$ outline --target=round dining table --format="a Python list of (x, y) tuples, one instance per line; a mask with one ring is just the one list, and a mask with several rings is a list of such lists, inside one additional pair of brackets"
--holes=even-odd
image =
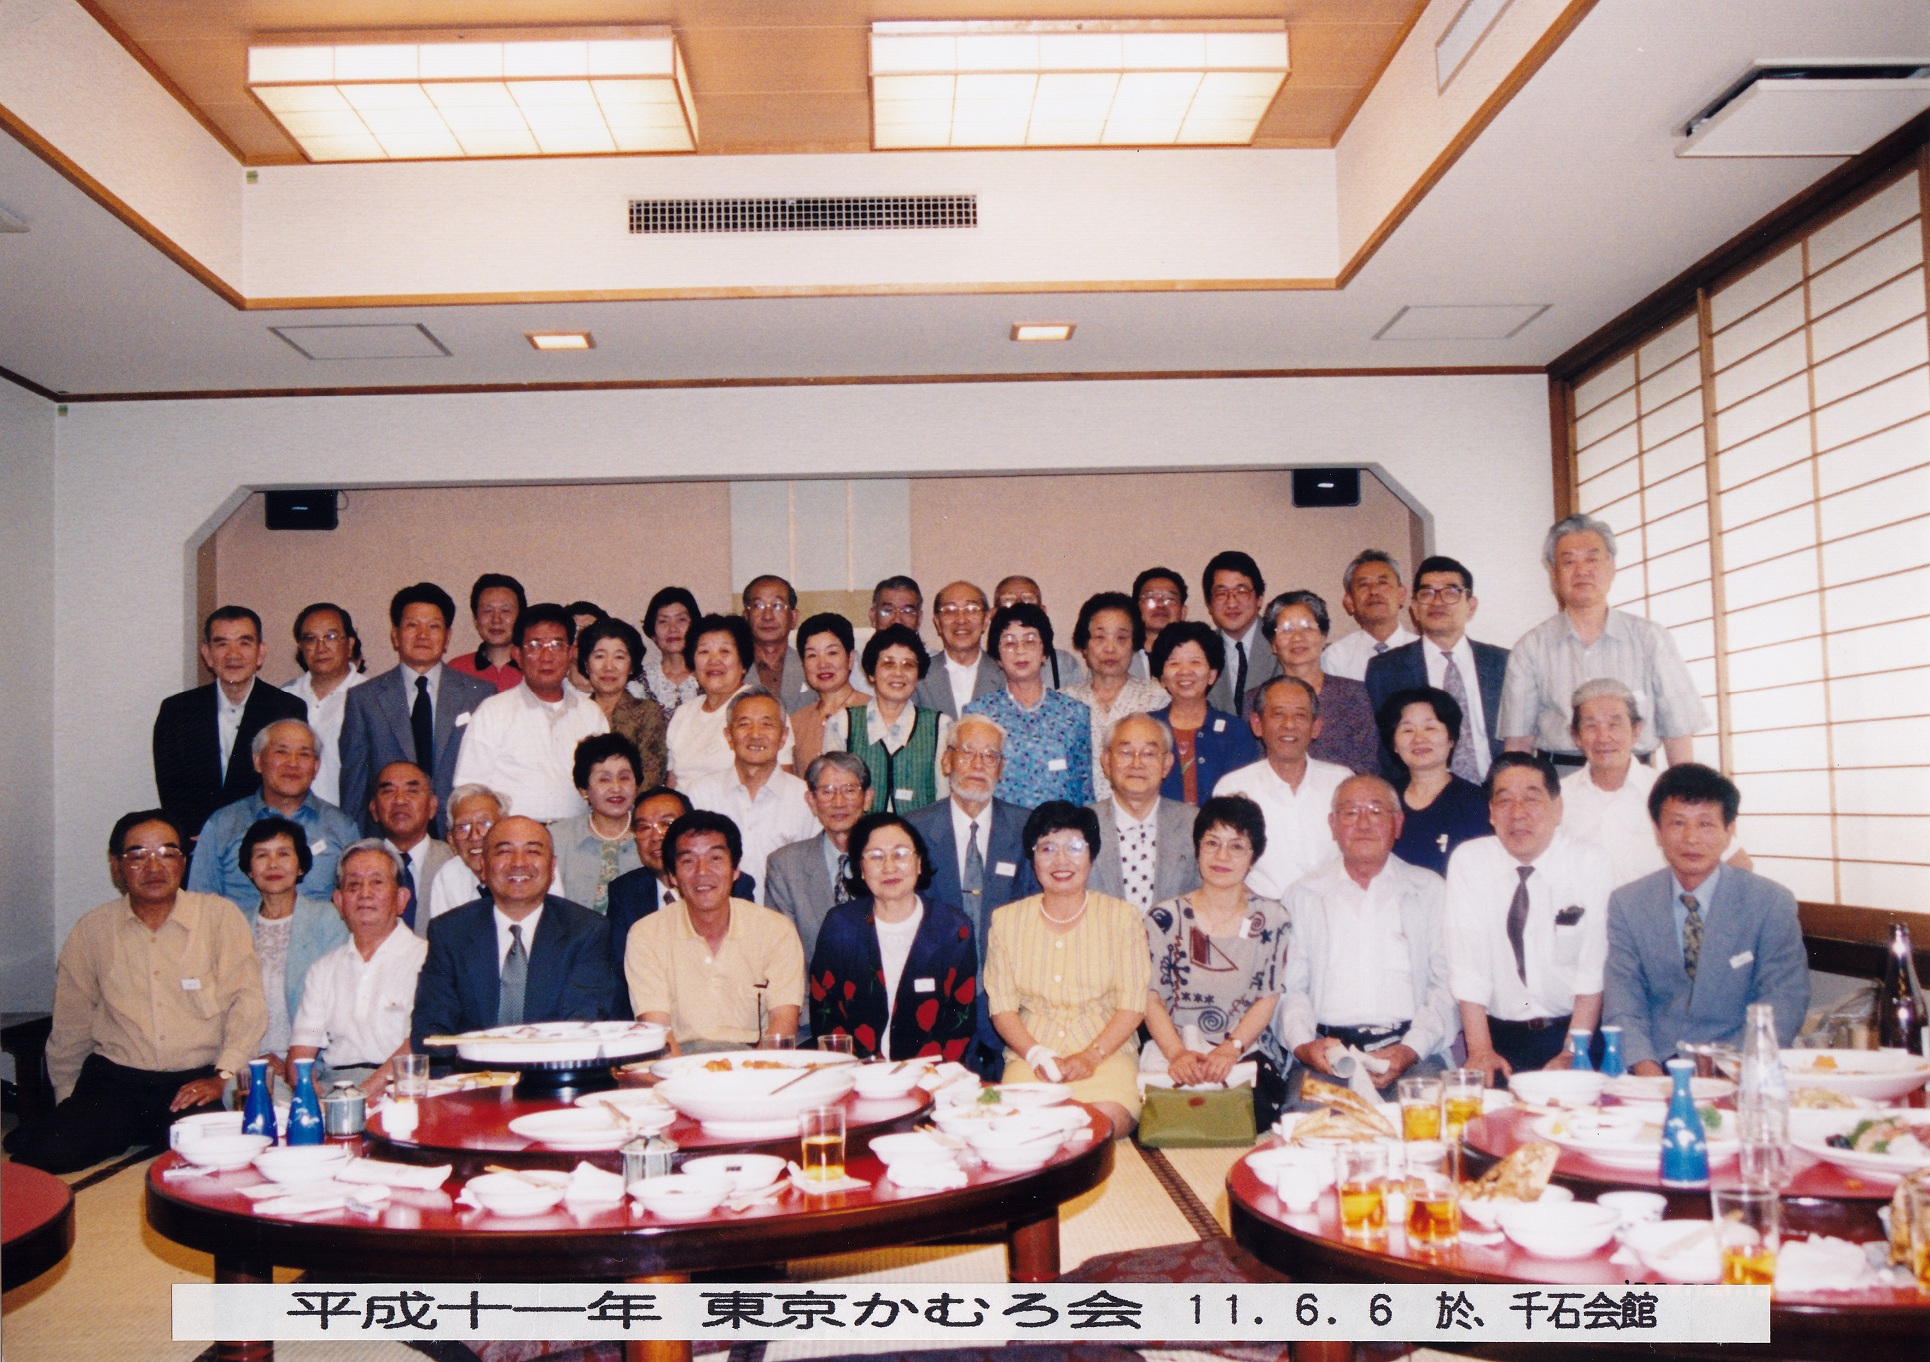
[(8, 1291), (35, 1279), (52, 1269), (68, 1254), (74, 1242), (73, 1195), (67, 1184), (49, 1173), (10, 1161), (0, 1164), (0, 1290)]

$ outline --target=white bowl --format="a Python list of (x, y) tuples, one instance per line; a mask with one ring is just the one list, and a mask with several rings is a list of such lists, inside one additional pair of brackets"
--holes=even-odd
[[(1785, 1076), (1790, 1088), (1821, 1087), (1849, 1096), (1888, 1101), (1903, 1097), (1930, 1082), (1930, 1060), (1901, 1050), (1809, 1049), (1785, 1049), (1780, 1053)], [(1826, 1059), (1830, 1067), (1815, 1067)]]
[(909, 1064), (876, 1063), (857, 1066), (855, 1088), (860, 1097), (874, 1100), (899, 1098), (908, 1094), (927, 1073), (925, 1067)]
[(458, 1201), (481, 1208), (492, 1214), (510, 1217), (535, 1216), (552, 1209), (564, 1200), (566, 1186), (535, 1182), (507, 1173), (487, 1173), (470, 1179), (458, 1196)]
[(1068, 1101), (1072, 1095), (1072, 1086), (1066, 1083), (1034, 1081), (1036, 1082), (1004, 1083), (996, 1085), (1003, 1102), (1023, 1109), (1051, 1107)]
[(956, 1151), (925, 1133), (913, 1131), (879, 1135), (869, 1140), (869, 1152), (888, 1167), (903, 1162), (918, 1162), (953, 1161)]
[(613, 1063), (657, 1052), (665, 1046), (666, 1028), (656, 1023), (611, 1021), (597, 1022), (564, 1021), (501, 1026), (464, 1034), (456, 1051), (466, 1061), (481, 1064), (549, 1062)]
[(983, 1104), (974, 1102), (940, 1104), (934, 1107), (932, 1114), (935, 1124), (946, 1133), (963, 1138), (994, 1120), (1012, 1116), (1017, 1112), (1017, 1108), (1004, 1104)]
[(224, 1133), (185, 1139), (177, 1148), (180, 1157), (195, 1166), (218, 1171), (227, 1171), (245, 1167), (272, 1144), (270, 1137), (263, 1135), (228, 1134)]
[(991, 1121), (993, 1128), (1003, 1130), (1030, 1130), (1042, 1136), (1052, 1131), (1063, 1137), (1086, 1130), (1090, 1123), (1090, 1117), (1084, 1107), (1072, 1105), (1022, 1109), (1013, 1114), (994, 1116)]
[[(1499, 1213), (1503, 1208), (1527, 1204), (1512, 1198), (1479, 1198), (1463, 1195), (1459, 1203), (1463, 1215), (1485, 1229), (1495, 1229)], [(1544, 1187), (1536, 1204), (1568, 1203), (1574, 1200), (1572, 1190), (1559, 1185), (1551, 1184)]]
[(733, 1192), (732, 1179), (723, 1176), (677, 1173), (636, 1181), (629, 1185), (630, 1194), (647, 1210), (661, 1218), (675, 1220), (694, 1220), (709, 1215)]
[(1626, 1230), (1640, 1224), (1659, 1221), (1664, 1217), (1668, 1203), (1666, 1197), (1658, 1193), (1635, 1190), (1620, 1190), (1597, 1195), (1596, 1204), (1616, 1210), (1619, 1216), (1621, 1229)]
[(769, 1186), (785, 1171), (786, 1161), (776, 1156), (750, 1153), (707, 1156), (688, 1160), (681, 1166), (682, 1173), (699, 1177), (723, 1177), (730, 1182), (734, 1193), (754, 1192)]
[(1620, 1215), (1614, 1208), (1579, 1202), (1536, 1202), (1502, 1206), (1495, 1219), (1509, 1239), (1534, 1256), (1556, 1260), (1585, 1258), (1595, 1253), (1611, 1240), (1620, 1223)]
[(298, 1185), (331, 1179), (347, 1164), (348, 1148), (344, 1145), (284, 1146), (265, 1148), (253, 1160), (254, 1166), (271, 1181), (286, 1185)]
[[(1623, 1236), (1624, 1245), (1636, 1254), (1646, 1269), (1672, 1282), (1691, 1284), (1718, 1283), (1721, 1275), (1720, 1243), (1708, 1220), (1663, 1220), (1638, 1224), (1628, 1229)], [(1682, 1253), (1670, 1254), (1669, 1249), (1691, 1236), (1701, 1236)]]
[(1010, 1145), (996, 1145), (975, 1149), (979, 1156), (989, 1168), (999, 1171), (1030, 1171), (1044, 1166), (1061, 1146), (1061, 1141), (1055, 1138)]
[(838, 1104), (856, 1086), (857, 1066), (850, 1064), (812, 1066), (807, 1074), (794, 1067), (770, 1069), (736, 1069), (726, 1072), (684, 1070), (656, 1085), (655, 1091), (672, 1107), (701, 1123), (734, 1122), (774, 1123), (797, 1118), (805, 1109)]
[(1533, 1105), (1572, 1108), (1590, 1107), (1598, 1104), (1608, 1081), (1601, 1073), (1592, 1071), (1558, 1070), (1541, 1070), (1511, 1075), (1508, 1086), (1520, 1101)]
[(1313, 1177), (1319, 1180), (1321, 1189), (1333, 1185), (1336, 1179), (1336, 1165), (1334, 1151), (1329, 1147), (1283, 1146), (1259, 1150), (1247, 1157), (1248, 1167), (1261, 1182), (1276, 1187), (1281, 1179), (1288, 1176), (1299, 1178)]
[(174, 1121), (169, 1128), (169, 1146), (178, 1150), (184, 1141), (210, 1136), (242, 1135), (245, 1113), (240, 1111), (220, 1111), (187, 1116)]

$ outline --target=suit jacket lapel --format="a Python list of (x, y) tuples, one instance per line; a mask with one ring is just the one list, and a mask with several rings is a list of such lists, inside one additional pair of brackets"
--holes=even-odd
[(526, 980), (525, 1016), (550, 1010), (561, 982), (560, 973), (564, 948), (563, 939), (565, 929), (560, 920), (559, 899), (546, 897), (544, 911), (529, 949), (529, 959)]
[(1004, 676), (997, 663), (988, 652), (982, 652), (978, 664), (973, 687), (973, 700), (980, 698), (1001, 688), (1004, 683)]
[[(388, 683), (377, 696), (391, 731), (391, 737), (397, 748), (409, 760), (413, 760), (415, 749), (411, 717), (412, 693), (407, 670), (399, 665), (383, 678)], [(372, 769), (370, 773), (371, 779), (377, 772)]]
[(830, 873), (825, 861), (825, 851), (829, 841), (828, 833), (821, 833), (811, 843), (811, 855), (806, 857), (805, 873), (810, 883), (806, 902), (830, 904), (834, 901), (836, 887), (830, 883)]
[[(456, 729), (455, 722), (461, 699), (456, 693), (458, 683), (454, 680), (459, 674), (445, 664), (438, 685), (435, 699), (434, 752), (436, 767), (441, 768), (445, 763), (445, 754), (450, 751)], [(430, 771), (432, 784), (436, 780), (437, 772)]]

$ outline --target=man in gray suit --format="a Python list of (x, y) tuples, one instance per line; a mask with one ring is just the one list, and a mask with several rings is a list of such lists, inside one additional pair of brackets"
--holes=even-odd
[(1721, 860), (1733, 837), (1740, 796), (1734, 783), (1710, 768), (1693, 763), (1669, 767), (1656, 781), (1647, 803), (1668, 867), (1616, 889), (1608, 903), (1609, 948), (1605, 971), (1604, 1024), (1621, 1026), (1623, 1057), (1632, 1073), (1656, 1076), (1681, 1043), (1691, 1041), (1741, 1042), (1748, 1005), (1760, 1002), (1772, 1004), (1780, 1044), (1788, 1046), (1805, 1018), (1810, 996), (1807, 958), (1793, 895), (1787, 888)]
[(1225, 649), (1225, 664), (1207, 697), (1210, 706), (1230, 715), (1243, 716), (1246, 696), (1279, 673), (1279, 665), (1262, 629), (1261, 609), (1265, 602), (1265, 581), (1253, 557), (1239, 550), (1224, 550), (1210, 559), (1202, 575), (1202, 589), (1213, 624), (1219, 629)]
[(409, 899), (401, 912), (401, 921), (418, 935), (426, 937), (430, 914), (426, 905), (430, 887), (437, 873), (455, 854), (450, 845), (428, 833), (440, 809), (427, 773), (410, 761), (390, 762), (378, 772), (369, 812), (382, 831), (385, 846), (397, 855), (399, 868), (398, 887), (408, 890)]
[(1005, 677), (995, 661), (981, 646), (989, 615), (987, 599), (983, 591), (970, 582), (956, 581), (939, 590), (934, 603), (934, 623), (944, 648), (916, 689), (913, 702), (918, 707), (932, 709), (956, 719), (968, 703), (1003, 686)]
[(1093, 854), (1090, 888), (1126, 900), (1144, 910), (1194, 889), (1200, 883), (1192, 834), (1196, 810), (1181, 802), (1160, 797), (1159, 790), (1174, 761), (1171, 731), (1166, 726), (1142, 713), (1119, 718), (1106, 738), (1099, 762), (1112, 785), (1113, 797), (1093, 804), (1100, 827), (1100, 845)]
[(848, 898), (844, 885), (848, 839), (852, 827), (867, 810), (871, 787), (870, 771), (861, 756), (841, 751), (821, 754), (806, 767), (806, 800), (824, 830), (812, 837), (780, 847), (769, 855), (765, 865), (764, 904), (788, 916), (798, 931), (808, 968), (813, 955), (819, 930), (830, 909)]
[[(497, 692), (493, 683), (457, 672), (443, 663), (455, 614), (454, 600), (436, 584), (423, 582), (397, 591), (390, 604), (391, 640), (400, 664), (349, 692), (341, 732), (343, 808), (360, 817), (366, 835), (383, 835), (370, 809), (378, 773), (391, 762), (408, 761), (430, 774), (439, 809), (448, 809), (461, 744), (471, 711)], [(443, 831), (439, 818), (430, 831), (437, 836)]]

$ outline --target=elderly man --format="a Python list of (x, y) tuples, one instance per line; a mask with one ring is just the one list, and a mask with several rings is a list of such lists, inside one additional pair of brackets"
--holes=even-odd
[[(1075, 653), (1062, 648), (1055, 648), (1044, 666), (1044, 676), (1050, 688), (1062, 690), (1088, 680), (1083, 660)], [(995, 610), (1001, 610), (1016, 604), (1028, 604), (1044, 610), (1041, 587), (1029, 576), (1013, 575), (1005, 578), (995, 587), (993, 605)]]
[(1141, 713), (1122, 717), (1113, 724), (1099, 759), (1112, 788), (1112, 796), (1093, 804), (1100, 827), (1100, 844), (1093, 854), (1089, 888), (1133, 903), (1143, 911), (1193, 889), (1200, 883), (1192, 834), (1196, 810), (1182, 802), (1160, 797), (1160, 786), (1174, 763), (1173, 738), (1167, 726)]
[(1666, 867), (1617, 889), (1609, 899), (1604, 1021), (1622, 1028), (1623, 1055), (1632, 1072), (1655, 1076), (1684, 1041), (1742, 1043), (1747, 1007), (1758, 1002), (1772, 1005), (1780, 1045), (1788, 1047), (1806, 1017), (1810, 995), (1808, 961), (1794, 898), (1788, 888), (1721, 860), (1732, 839), (1741, 796), (1732, 781), (1706, 766), (1690, 763), (1663, 771), (1648, 794), (1648, 806)]
[(754, 578), (744, 587), (741, 598), (744, 617), (749, 624), (753, 647), (747, 680), (777, 698), (786, 712), (815, 701), (816, 695), (808, 687), (801, 659), (788, 640), (798, 623), (797, 596), (794, 587), (782, 577), (767, 575)]
[(1267, 821), (1266, 849), (1249, 874), (1248, 887), (1258, 896), (1281, 901), (1292, 883), (1319, 868), (1336, 853), (1329, 817), (1334, 792), (1351, 773), (1346, 767), (1308, 757), (1307, 748), (1319, 733), (1318, 696), (1306, 682), (1294, 677), (1277, 676), (1260, 687), (1249, 723), (1265, 752), (1261, 760), (1228, 773), (1215, 784), (1214, 796), (1245, 795), (1260, 806)]
[(421, 908), (437, 875), (455, 854), (447, 843), (429, 834), (439, 808), (428, 773), (410, 761), (391, 762), (378, 772), (369, 810), (382, 834), (382, 842), (400, 858), (399, 886), (409, 895), (403, 911), (403, 922), (420, 935), (425, 935), (430, 914)]
[(1693, 735), (1710, 722), (1695, 683), (1667, 629), (1646, 618), (1611, 608), (1608, 603), (1615, 572), (1616, 539), (1608, 525), (1583, 514), (1559, 520), (1549, 531), (1542, 552), (1561, 611), (1523, 635), (1510, 655), (1497, 727), (1508, 750), (1545, 752), (1558, 766), (1575, 767), (1586, 762), (1569, 731), (1571, 697), (1580, 683), (1603, 676), (1619, 680), (1629, 688), (1649, 725), (1636, 745), (1637, 755), (1647, 755), (1660, 743), (1671, 766), (1693, 761)]
[(479, 576), (472, 586), (469, 598), (472, 618), (480, 643), (475, 654), (463, 654), (449, 661), (448, 666), (457, 672), (488, 682), (498, 692), (513, 689), (522, 679), (514, 654), (514, 630), (519, 613), (528, 605), (525, 589), (515, 577), (489, 571)]
[(1320, 662), (1325, 673), (1364, 682), (1371, 660), (1416, 641), (1417, 636), (1400, 625), (1401, 608), (1407, 603), (1407, 594), (1398, 560), (1381, 550), (1369, 548), (1356, 555), (1343, 572), (1342, 607), (1359, 627), (1357, 631), (1327, 645)]
[(482, 881), (484, 840), (492, 825), (511, 812), (509, 800), (484, 786), (475, 784), (458, 787), (452, 794), (448, 845), (453, 854), (437, 872), (429, 886), (426, 910), (417, 909), (415, 930), (426, 937), (428, 921), (474, 900), (488, 891)]
[(314, 795), (312, 787), (318, 768), (318, 741), (309, 726), (301, 720), (280, 720), (257, 732), (251, 744), (254, 767), (260, 778), (259, 788), (250, 796), (222, 808), (207, 820), (193, 856), (186, 887), (197, 893), (219, 895), (240, 907), (251, 923), (261, 896), (238, 857), (246, 831), (261, 818), (279, 816), (299, 824), (305, 835), (314, 861), (298, 887), (301, 895), (325, 900), (334, 882), (335, 865), (342, 847), (357, 839), (357, 828), (348, 815)]
[(218, 1109), (226, 1086), (255, 1053), (267, 1027), (267, 1011), (252, 934), (240, 911), (221, 898), (181, 890), (186, 861), (180, 833), (159, 809), (128, 814), (114, 824), (108, 847), (110, 877), (123, 896), (84, 915), (69, 933), (59, 953), (52, 1028), (44, 1054), (58, 1103), (52, 1112), (14, 1132), (7, 1145), (17, 1161), (55, 1173), (73, 1172), (122, 1152), (130, 1145), (166, 1144), (169, 1123), (184, 1113)]
[(1290, 920), (1286, 970), (1274, 1028), (1282, 1047), (1307, 1069), (1332, 1076), (1336, 1059), (1348, 1048), (1371, 1053), (1388, 1067), (1372, 1076), (1376, 1087), (1387, 1088), (1402, 1076), (1445, 1069), (1460, 1028), (1443, 949), (1443, 880), (1432, 872), (1409, 865), (1391, 854), (1403, 820), (1401, 802), (1390, 784), (1376, 775), (1347, 778), (1334, 792), (1328, 821), (1341, 857), (1293, 885), (1284, 900)]
[(779, 847), (768, 858), (765, 879), (764, 903), (789, 918), (798, 932), (806, 961), (813, 959), (819, 929), (832, 907), (846, 900), (847, 847), (850, 830), (867, 810), (872, 782), (869, 770), (862, 757), (843, 751), (821, 754), (806, 768), (806, 802), (823, 830), (814, 836)]
[(316, 733), (320, 750), (320, 764), (314, 788), (323, 800), (340, 808), (340, 740), (348, 693), (369, 679), (361, 668), (361, 643), (347, 610), (331, 602), (316, 602), (305, 607), (296, 618), (293, 631), (301, 673), (282, 688), (302, 700), (307, 707), (307, 720)]
[(575, 784), (573, 764), (577, 742), (591, 734), (609, 732), (609, 722), (596, 702), (568, 685), (567, 677), (574, 658), (575, 622), (562, 606), (544, 602), (524, 609), (516, 622), (515, 643), (523, 680), (517, 688), (490, 697), (476, 708), (455, 771), (457, 784), (483, 783), (513, 799), (519, 815), (548, 823), (586, 813), (587, 807)]
[(411, 892), (399, 882), (405, 859), (378, 839), (364, 839), (349, 846), (339, 860), (333, 902), (350, 934), (349, 941), (322, 956), (308, 971), (288, 1053), (288, 1082), (293, 1083), (293, 1062), (305, 1058), (321, 1058), (316, 1084), (322, 1088), (344, 1079), (358, 1082), (369, 1096), (379, 1095), (388, 1084), (395, 1055), (409, 1052), (410, 1023), (418, 978), (429, 948), (426, 940), (399, 924), (410, 902)]
[(1168, 624), (1186, 620), (1188, 588), (1183, 577), (1169, 568), (1153, 567), (1141, 571), (1135, 578), (1132, 594), (1145, 632), (1144, 646), (1134, 657), (1129, 668), (1130, 676), (1151, 680), (1150, 653), (1159, 635)]
[(743, 844), (730, 818), (701, 809), (678, 818), (665, 836), (663, 855), (677, 886), (678, 902), (636, 923), (625, 948), (625, 972), (636, 1017), (668, 1026), (673, 1053), (771, 1045), (778, 1038), (795, 1038), (804, 999), (806, 963), (796, 929), (782, 913), (731, 896)]
[[(1385, 701), (1399, 691), (1430, 686), (1451, 695), (1461, 707), (1464, 722), (1450, 759), (1450, 772), (1472, 783), (1481, 784), (1493, 759), (1503, 748), (1496, 727), (1509, 650), (1469, 639), (1465, 631), (1477, 608), (1471, 572), (1457, 560), (1442, 555), (1425, 558), (1416, 570), (1411, 613), (1422, 637), (1373, 657), (1366, 664), (1365, 683), (1376, 712)], [(1383, 771), (1392, 778), (1401, 772), (1392, 752), (1382, 748)]]
[(1252, 690), (1279, 674), (1279, 664), (1265, 638), (1260, 618), (1266, 583), (1253, 557), (1239, 550), (1226, 550), (1212, 556), (1202, 574), (1202, 590), (1213, 625), (1220, 631), (1226, 662), (1207, 697), (1209, 705), (1230, 715), (1244, 712), (1244, 699)]
[(919, 684), (914, 696), (914, 706), (935, 710), (956, 720), (971, 702), (1002, 687), (1005, 680), (995, 660), (981, 647), (989, 616), (986, 594), (970, 582), (956, 581), (941, 589), (935, 598), (933, 615), (943, 652)]
[(907, 575), (893, 575), (880, 580), (874, 587), (869, 615), (873, 630), (881, 630), (894, 624), (902, 624), (916, 634), (922, 628), (924, 599), (918, 583)]
[(189, 849), (214, 810), (246, 797), (258, 781), (248, 762), (254, 736), (270, 723), (284, 719), (305, 720), (308, 708), (301, 698), (255, 681), (264, 659), (260, 618), (252, 610), (231, 604), (211, 612), (203, 626), (200, 658), (215, 679), (212, 683), (173, 695), (162, 702), (152, 729), (152, 758), (159, 800)]
[(767, 857), (780, 847), (812, 837), (819, 829), (807, 799), (807, 783), (778, 765), (788, 731), (786, 716), (776, 696), (746, 689), (729, 701), (726, 734), (734, 758), (731, 767), (692, 782), (686, 792), (695, 808), (725, 814), (738, 826), (742, 838), (738, 860), (742, 870), (758, 883), (765, 882)]
[(511, 1024), (605, 1018), (613, 990), (606, 921), (589, 910), (548, 893), (554, 873), (553, 849), (547, 827), (532, 818), (517, 816), (497, 820), (484, 839), (484, 876), (490, 895), (432, 920), (428, 936), (429, 951), (417, 983), (411, 1027), (412, 1046), (420, 1051), (423, 1037)]
[(1446, 879), (1447, 952), (1450, 982), (1460, 1008), (1469, 1066), (1490, 1074), (1569, 1066), (1568, 1029), (1594, 1031), (1601, 1015), (1604, 962), (1607, 951), (1607, 900), (1612, 875), (1603, 852), (1561, 832), (1562, 802), (1553, 766), (1525, 753), (1504, 753), (1491, 767), (1486, 789), (1495, 837), (1465, 841), (1450, 857)]

